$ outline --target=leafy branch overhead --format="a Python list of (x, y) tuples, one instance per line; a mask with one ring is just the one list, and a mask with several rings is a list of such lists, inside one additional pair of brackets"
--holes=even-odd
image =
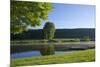
[(33, 27), (38, 26), (41, 24), (41, 21), (46, 20), (48, 17), (49, 12), (51, 12), (53, 8), (51, 3), (38, 2), (34, 2), (20, 1), (11, 1), (11, 33), (19, 33), (24, 31), (27, 30), (28, 25), (29, 26), (35, 26)]

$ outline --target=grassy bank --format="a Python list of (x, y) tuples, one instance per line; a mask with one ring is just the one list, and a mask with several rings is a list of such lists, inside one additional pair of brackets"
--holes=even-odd
[(13, 40), (11, 41), (11, 45), (18, 44), (31, 44), (29, 43), (34, 44), (42, 44), (40, 43), (45, 44), (43, 43), (47, 44), (48, 42), (51, 43), (49, 42), (54, 43), (68, 43), (81, 42), (90, 42), (92, 40), (89, 40), (85, 39), (81, 41), (81, 39), (77, 38), (69, 39), (65, 38), (67, 39), (54, 39), (47, 41), (49, 40), (43, 39), (31, 40)]
[(66, 43), (71, 42), (80, 42), (80, 39), (76, 38), (72, 39), (54, 39), (47, 41), (49, 40), (42, 39), (38, 40), (40, 39), (36, 40), (17, 40), (11, 41), (11, 44), (31, 44), (29, 43), (34, 44), (42, 44), (40, 43), (47, 44), (48, 42), (55, 43), (64, 43), (68, 42)]
[(88, 62), (95, 61), (95, 50), (94, 49), (90, 49), (90, 50), (79, 51), (66, 54), (50, 55), (46, 56), (35, 57), (27, 58), (19, 59), (11, 60), (11, 66), (13, 67), (17, 66), (30, 65), (35, 65), (48, 64), (53, 64), (64, 63), (68, 63), (81, 62)]
[[(60, 43), (49, 43), (50, 45), (54, 45), (55, 50), (58, 51), (58, 50), (62, 51), (65, 50), (63, 51), (68, 50), (79, 50), (88, 49), (95, 48), (95, 42), (91, 41), (87, 42), (74, 42)], [(42, 47), (48, 46), (48, 43), (31, 43), (29, 44), (25, 43), (21, 44), (23, 43), (20, 43), (16, 44), (11, 44), (11, 53), (21, 52), (26, 51), (38, 50), (42, 49), (40, 48)], [(75, 47), (75, 48), (74, 49), (74, 47)]]

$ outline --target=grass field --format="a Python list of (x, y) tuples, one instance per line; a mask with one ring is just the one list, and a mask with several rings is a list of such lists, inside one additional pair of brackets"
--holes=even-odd
[(27, 65), (25, 66), (30, 65), (37, 65), (50, 64), (56, 64), (60, 63), (58, 64), (65, 63), (70, 63), (83, 62), (90, 62), (95, 61), (95, 49), (88, 49), (90, 50), (79, 51), (65, 54), (51, 55), (45, 56), (35, 57), (27, 58), (17, 59), (11, 60), (11, 66), (13, 67), (18, 66), (20, 66)]

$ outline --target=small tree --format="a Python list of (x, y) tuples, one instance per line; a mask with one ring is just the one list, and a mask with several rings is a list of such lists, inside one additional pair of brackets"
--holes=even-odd
[(52, 22), (48, 22), (44, 25), (43, 32), (43, 38), (46, 39), (50, 40), (53, 39), (55, 31), (55, 26)]
[[(53, 39), (55, 31), (55, 27), (53, 23), (51, 22), (47, 22), (44, 27), (43, 30), (43, 38), (49, 40)], [(54, 45), (53, 45), (50, 43), (47, 44), (49, 45), (46, 45), (40, 49), (40, 53), (43, 55), (50, 55), (55, 54)]]

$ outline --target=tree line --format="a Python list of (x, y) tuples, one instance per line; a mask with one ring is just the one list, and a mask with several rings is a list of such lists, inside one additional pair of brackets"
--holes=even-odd
[[(61, 38), (80, 38), (81, 39), (88, 36), (90, 39), (95, 40), (95, 29), (93, 28), (88, 28), (84, 29), (56, 29), (55, 31), (54, 38), (58, 38), (56, 39)], [(11, 39), (14, 40), (21, 40), (22, 38), (22, 40), (26, 39), (24, 40), (30, 39), (28, 40), (33, 39), (43, 39), (43, 36), (42, 29), (39, 29), (35, 30), (31, 29), (29, 31), (25, 31), (25, 32), (18, 34), (13, 35), (15, 34), (11, 34)]]

